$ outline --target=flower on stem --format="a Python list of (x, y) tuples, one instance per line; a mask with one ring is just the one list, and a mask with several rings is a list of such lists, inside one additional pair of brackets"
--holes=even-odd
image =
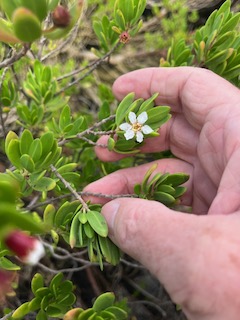
[(27, 264), (33, 265), (37, 264), (39, 260), (43, 257), (45, 253), (44, 248), (42, 244), (37, 238), (33, 237), (30, 236), (23, 232), (18, 230), (13, 230), (5, 239), (5, 243), (8, 248), (18, 256), (20, 260)]
[(119, 37), (120, 42), (124, 44), (128, 43), (130, 40), (130, 36), (128, 32), (126, 31), (125, 31), (121, 33)]
[(136, 135), (136, 141), (140, 143), (143, 141), (144, 136), (153, 132), (153, 129), (149, 126), (143, 124), (148, 120), (148, 116), (146, 111), (144, 111), (137, 117), (135, 113), (134, 112), (130, 112), (128, 116), (130, 123), (124, 123), (119, 126), (121, 130), (125, 131), (124, 135), (127, 141), (135, 137)]

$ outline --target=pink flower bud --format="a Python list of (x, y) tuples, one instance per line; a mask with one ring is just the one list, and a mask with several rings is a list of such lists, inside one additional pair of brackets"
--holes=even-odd
[(44, 248), (42, 244), (37, 238), (33, 237), (32, 237), (21, 231), (17, 230), (16, 230), (12, 232), (5, 238), (5, 243), (7, 247), (17, 255), (24, 263), (32, 265), (36, 264), (43, 257), (45, 253)]
[(125, 44), (129, 42), (130, 40), (130, 34), (126, 31), (125, 31), (121, 33), (119, 37), (121, 43)]
[(64, 28), (68, 26), (70, 22), (70, 18), (71, 19), (69, 11), (64, 6), (58, 5), (53, 12), (52, 15), (53, 24), (57, 27)]

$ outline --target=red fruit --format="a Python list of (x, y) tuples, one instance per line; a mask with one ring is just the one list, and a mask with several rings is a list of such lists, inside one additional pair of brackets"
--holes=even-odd
[(35, 264), (43, 257), (44, 253), (44, 249), (42, 244), (37, 238), (33, 237), (32, 237), (21, 231), (17, 230), (15, 230), (10, 233), (5, 239), (5, 243), (8, 248), (12, 251), (25, 263), (33, 265)]
[(68, 26), (70, 22), (71, 18), (69, 11), (64, 6), (60, 5), (58, 5), (53, 12), (52, 15), (53, 24), (57, 27), (64, 28)]

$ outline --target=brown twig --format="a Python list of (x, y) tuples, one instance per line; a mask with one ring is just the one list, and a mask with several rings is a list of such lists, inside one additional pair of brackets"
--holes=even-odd
[(83, 207), (86, 211), (89, 211), (88, 205), (87, 204), (79, 194), (74, 190), (69, 182), (65, 180), (62, 176), (53, 165), (50, 165), (50, 167), (52, 171), (56, 176), (56, 177), (60, 179), (60, 180), (64, 185), (74, 196), (77, 200), (79, 200)]
[(11, 57), (6, 59), (0, 63), (0, 69), (3, 68), (10, 66), (14, 63), (19, 60), (24, 56), (25, 56), (27, 52), (30, 48), (30, 44), (24, 44), (23, 48), (18, 52), (15, 52)]
[[(115, 115), (112, 115), (108, 117), (94, 124), (94, 125), (87, 129), (82, 132), (78, 133), (75, 137), (67, 138), (60, 141), (59, 141), (58, 145), (61, 146), (68, 142), (69, 141), (76, 138), (81, 139), (86, 135), (91, 134), (95, 128), (97, 128), (109, 121), (115, 119)], [(102, 134), (102, 131), (101, 132)]]
[(92, 63), (88, 65), (89, 70), (84, 74), (75, 80), (71, 82), (66, 86), (57, 92), (56, 95), (58, 95), (62, 93), (66, 90), (79, 82), (85, 78), (89, 75), (101, 64), (107, 59), (111, 56), (111, 55), (116, 49), (120, 44), (120, 42), (118, 41), (109, 52), (105, 54), (102, 58), (100, 58)]

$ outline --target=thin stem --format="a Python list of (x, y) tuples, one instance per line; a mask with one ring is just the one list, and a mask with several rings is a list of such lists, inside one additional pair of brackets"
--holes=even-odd
[(53, 165), (50, 165), (50, 167), (52, 171), (56, 176), (57, 177), (61, 180), (65, 187), (74, 195), (77, 200), (79, 200), (83, 207), (86, 211), (89, 211), (88, 205), (86, 203), (83, 199), (72, 187), (69, 182), (66, 181)]
[[(112, 200), (114, 199), (126, 197), (131, 198), (138, 198), (138, 196), (134, 194), (106, 194), (89, 192), (81, 191), (82, 192), (77, 192), (78, 195), (85, 196), (90, 196), (95, 197), (108, 199)], [(65, 194), (55, 198), (51, 198), (43, 202), (38, 203), (30, 204), (25, 208), (29, 210), (31, 210), (30, 211), (39, 207), (41, 207), (52, 203), (72, 196), (74, 194), (70, 193), (69, 194)]]
[(85, 74), (75, 80), (71, 82), (66, 86), (57, 92), (56, 95), (58, 95), (65, 91), (69, 88), (76, 84), (85, 78), (89, 75), (102, 63), (108, 58), (111, 56), (111, 55), (116, 49), (120, 44), (119, 40), (112, 48), (112, 49), (101, 58), (100, 58), (94, 62), (90, 64), (89, 65), (88, 67), (89, 69)]
[(70, 140), (78, 138), (78, 139), (82, 139), (85, 135), (91, 134), (94, 129), (99, 127), (109, 121), (115, 119), (115, 115), (110, 115), (109, 117), (105, 118), (102, 120), (94, 124), (94, 125), (87, 129), (79, 133), (74, 137), (64, 139), (60, 141), (59, 141), (58, 145), (61, 146), (65, 144)]
[(73, 29), (72, 29), (71, 33), (64, 42), (61, 43), (56, 49), (51, 51), (43, 57), (41, 58), (41, 62), (45, 61), (46, 60), (50, 57), (57, 53), (63, 49), (66, 48), (69, 43), (75, 39), (77, 34), (78, 29), (78, 25), (77, 23)]
[(22, 57), (26, 55), (27, 51), (30, 49), (30, 45), (27, 45), (25, 44), (22, 49), (21, 51), (17, 52), (14, 53), (11, 57), (6, 59), (0, 63), (0, 69), (3, 68), (4, 68), (11, 65), (22, 58)]
[(79, 139), (84, 141), (90, 144), (91, 145), (100, 147), (105, 148), (107, 148), (107, 145), (105, 144), (100, 144), (89, 139), (85, 137), (78, 137)]

